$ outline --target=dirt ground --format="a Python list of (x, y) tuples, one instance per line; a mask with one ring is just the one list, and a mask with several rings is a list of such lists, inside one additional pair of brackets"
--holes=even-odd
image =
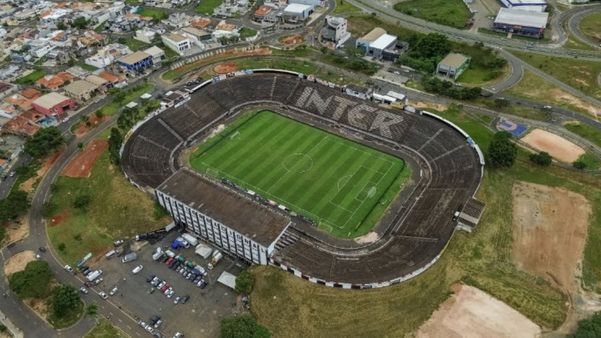
[(599, 116), (600, 114), (601, 108), (593, 105), (559, 89), (553, 89), (548, 94), (560, 100), (577, 107), (587, 111), (594, 116)]
[(293, 35), (285, 37), (284, 37), (280, 39), (280, 42), (285, 45), (293, 45), (301, 43), (304, 41), (304, 37), (301, 35)]
[(485, 337), (489, 338), (498, 337), (526, 337), (531, 338), (540, 335), (541, 329), (526, 317), (506, 304), (496, 299), (484, 292), (476, 288), (461, 284), (454, 284), (453, 289), (454, 295), (442, 304), (433, 314), (429, 320), (420, 327), (416, 335), (419, 338), (426, 338)]
[(35, 175), (26, 181), (23, 182), (18, 188), (23, 191), (28, 192), (32, 191), (34, 185), (37, 180), (45, 175), (48, 170), (57, 159), (63, 151), (58, 151), (48, 157), (38, 170)]
[(23, 216), (25, 217), (20, 218), (18, 222), (11, 222), (6, 228), (6, 233), (4, 243), (12, 243), (21, 240), (25, 238), (29, 235), (29, 227), (28, 220), (27, 216)]
[(587, 228), (592, 212), (591, 207), (587, 199), (581, 195), (564, 189), (529, 183), (521, 182), (513, 185), (513, 243), (512, 254), (514, 262), (520, 268), (545, 278), (556, 284), (562, 289), (574, 292), (579, 288), (576, 278), (578, 267), (586, 241)]
[(231, 62), (227, 62), (215, 66), (214, 68), (214, 72), (218, 74), (227, 74), (233, 72), (237, 70), (235, 63)]
[(76, 177), (89, 177), (94, 164), (100, 156), (108, 147), (107, 141), (102, 139), (98, 139), (92, 141), (73, 158), (67, 165), (61, 174), (61, 176)]
[(59, 224), (69, 217), (68, 216), (66, 213), (62, 213), (60, 214), (54, 215), (50, 220), (50, 226), (55, 226)]
[(24, 303), (36, 312), (39, 316), (45, 320), (46, 320), (48, 313), (48, 306), (44, 300), (38, 299), (30, 298), (23, 301)]
[(74, 135), (78, 138), (83, 136), (92, 129), (94, 128), (101, 123), (108, 119), (108, 116), (103, 116), (99, 118), (94, 114), (93, 113), (89, 119), (90, 126), (89, 127), (84, 123), (80, 123), (79, 125), (74, 132)]
[(418, 101), (412, 101), (412, 106), (419, 109), (432, 109), (440, 111), (444, 111), (448, 109), (448, 106), (446, 105), (434, 103), (429, 103)]
[(377, 241), (379, 237), (377, 233), (372, 231), (362, 236), (355, 238), (355, 242), (356, 242), (360, 244), (364, 244), (371, 243)]
[(4, 271), (7, 276), (12, 274), (16, 272), (24, 270), (26, 265), (30, 262), (35, 260), (35, 252), (28, 250), (18, 253), (6, 259), (4, 269)]
[(554, 158), (562, 162), (571, 163), (577, 160), (585, 151), (577, 145), (559, 136), (541, 129), (534, 129), (520, 140), (524, 142), (533, 148), (539, 151), (544, 151), (550, 154)]

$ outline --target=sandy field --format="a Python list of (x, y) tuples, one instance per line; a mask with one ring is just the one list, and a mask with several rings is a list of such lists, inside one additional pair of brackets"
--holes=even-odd
[(529, 183), (522, 182), (514, 184), (512, 192), (513, 198), (513, 241), (512, 256), (515, 263), (518, 267), (536, 275), (543, 277), (556, 284), (561, 288), (572, 293), (578, 291), (578, 286), (576, 278), (578, 264), (581, 258), (586, 240), (587, 229), (592, 210), (588, 200), (581, 195), (564, 189)]
[(7, 276), (12, 274), (16, 272), (24, 270), (26, 265), (30, 262), (35, 260), (35, 253), (32, 251), (26, 250), (28, 251), (23, 251), (16, 254), (8, 258), (5, 262), (4, 271)]
[(234, 72), (237, 70), (235, 63), (231, 62), (227, 62), (218, 65), (213, 68), (214, 72), (218, 74), (226, 74)]
[(76, 177), (88, 177), (91, 173), (94, 164), (100, 156), (108, 147), (107, 141), (103, 139), (96, 139), (86, 145), (67, 165), (61, 174), (61, 176)]
[(571, 163), (577, 160), (585, 152), (582, 148), (571, 142), (559, 136), (541, 129), (534, 129), (520, 140), (539, 151), (543, 151), (549, 153), (554, 158), (562, 162)]
[(541, 331), (539, 327), (520, 313), (501, 301), (476, 288), (461, 284), (456, 284), (452, 287), (454, 295), (442, 304), (433, 314), (429, 320), (420, 327), (416, 335), (419, 338), (457, 338), (484, 337), (488, 338), (503, 337), (520, 338), (518, 337), (530, 338), (538, 336)]

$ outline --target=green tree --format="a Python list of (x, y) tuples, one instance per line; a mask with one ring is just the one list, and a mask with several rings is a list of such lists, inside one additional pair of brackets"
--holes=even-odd
[(26, 213), (29, 208), (30, 204), (27, 193), (17, 189), (10, 191), (8, 196), (4, 200), (0, 200), (0, 224), (1, 224), (7, 221), (14, 220)]
[(88, 20), (84, 17), (80, 17), (82, 16), (75, 18), (72, 23), (72, 26), (79, 29), (83, 29), (87, 27), (89, 23)]
[(254, 318), (250, 315), (247, 314), (243, 315), (226, 316), (221, 322), (220, 329), (220, 338), (267, 338), (271, 337), (270, 332), (264, 327), (258, 324)]
[(415, 47), (412, 51), (412, 54), (418, 56), (422, 58), (432, 58), (443, 57), (451, 51), (451, 44), (446, 35), (441, 34), (437, 33), (430, 33), (420, 39)]
[(23, 271), (16, 272), (9, 277), (9, 285), (11, 290), (16, 293), (20, 299), (33, 298), (44, 298), (48, 296), (50, 292), (50, 283), (53, 278), (53, 274), (50, 270), (47, 262), (39, 260), (28, 263)]
[(57, 204), (54, 202), (52, 201), (48, 201), (44, 203), (42, 207), (42, 215), (44, 218), (48, 218), (53, 216), (56, 212), (58, 208)]
[(541, 166), (549, 166), (552, 162), (552, 157), (546, 152), (542, 152), (538, 153), (534, 153), (529, 155), (529, 159), (533, 162)]
[(517, 148), (515, 144), (511, 141), (511, 133), (504, 131), (495, 134), (489, 146), (488, 151), (488, 157), (489, 161), (493, 167), (511, 167), (515, 161), (517, 154)]
[(110, 161), (117, 166), (120, 162), (120, 149), (123, 141), (123, 137), (120, 131), (116, 128), (112, 128), (110, 132), (110, 136), (108, 141), (108, 145)]
[(58, 318), (62, 317), (67, 313), (75, 308), (81, 302), (80, 297), (77, 290), (73, 286), (69, 285), (60, 285), (54, 289), (51, 301), (53, 314)]
[(578, 160), (574, 162), (573, 161), (572, 166), (577, 169), (582, 170), (586, 168), (586, 164), (585, 162), (581, 160)]
[(91, 197), (88, 195), (84, 194), (82, 195), (78, 195), (75, 199), (73, 203), (73, 207), (84, 211), (86, 210), (91, 201)]
[(67, 27), (66, 26), (64, 22), (63, 21), (59, 21), (56, 26), (57, 26), (57, 29), (62, 30), (66, 30)]
[(588, 319), (580, 320), (576, 330), (570, 337), (577, 338), (588, 338), (601, 337), (601, 312), (596, 312), (592, 317)]
[(85, 312), (86, 314), (90, 316), (96, 315), (98, 310), (98, 306), (95, 304), (90, 304), (86, 307)]
[(0, 243), (1, 245), (3, 241), (5, 236), (6, 236), (6, 230), (4, 226), (0, 225)]
[(249, 294), (250, 294), (253, 288), (254, 284), (254, 277), (248, 270), (244, 270), (237, 276), (235, 286), (235, 290), (239, 293), (248, 295)]
[(64, 139), (60, 131), (57, 127), (46, 127), (48, 128), (43, 128), (37, 131), (32, 137), (27, 139), (24, 147), (24, 151), (29, 155), (37, 159), (42, 158), (46, 156), (59, 147), (64, 143)]

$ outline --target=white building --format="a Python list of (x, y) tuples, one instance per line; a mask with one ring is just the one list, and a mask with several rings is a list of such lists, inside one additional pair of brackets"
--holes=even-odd
[(192, 45), (190, 39), (181, 34), (177, 33), (172, 33), (167, 35), (161, 36), (163, 43), (169, 48), (180, 55), (184, 55), (187, 51), (191, 49)]
[(366, 55), (379, 59), (384, 57), (384, 50), (390, 50), (395, 49), (398, 40), (396, 36), (391, 35), (387, 34), (385, 30), (379, 27), (377, 27), (362, 37), (356, 40), (356, 47), (363, 49)]
[(326, 24), (324, 28), (322, 37), (325, 40), (334, 42), (336, 48), (343, 44), (352, 36), (347, 30), (348, 25), (346, 19), (342, 17), (326, 16), (325, 20)]
[(310, 5), (291, 3), (284, 9), (283, 16), (285, 21), (292, 22), (296, 22), (303, 21), (307, 20), (309, 16), (313, 13), (314, 6)]
[(513, 9), (517, 9), (527, 11), (544, 12), (547, 6), (547, 0), (499, 0), (506, 8)]
[(153, 46), (143, 51), (146, 53), (152, 56), (153, 60), (153, 65), (158, 66), (160, 66), (162, 62), (166, 59), (166, 56), (164, 51), (158, 47), (154, 46)]
[(315, 6), (320, 6), (321, 4), (321, 0), (289, 0), (289, 3), (292, 4), (299, 4)]
[(291, 223), (289, 218), (267, 207), (254, 202), (240, 193), (207, 180), (196, 173), (186, 168), (182, 168), (176, 172), (155, 190), (157, 200), (171, 215), (176, 223), (181, 224), (188, 230), (200, 238), (216, 245), (225, 252), (256, 264), (266, 265), (270, 256), (275, 251), (275, 244)]

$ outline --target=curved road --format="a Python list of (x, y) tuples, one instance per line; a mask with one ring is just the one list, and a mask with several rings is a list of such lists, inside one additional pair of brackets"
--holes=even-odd
[[(597, 49), (601, 49), (600, 41), (594, 39), (584, 34), (580, 29), (579, 25), (583, 18), (588, 15), (598, 12), (601, 12), (601, 3), (594, 6), (588, 7), (569, 17), (566, 25), (570, 33), (576, 38), (582, 42), (592, 47)], [(600, 31), (601, 29), (601, 22), (600, 24)]]

